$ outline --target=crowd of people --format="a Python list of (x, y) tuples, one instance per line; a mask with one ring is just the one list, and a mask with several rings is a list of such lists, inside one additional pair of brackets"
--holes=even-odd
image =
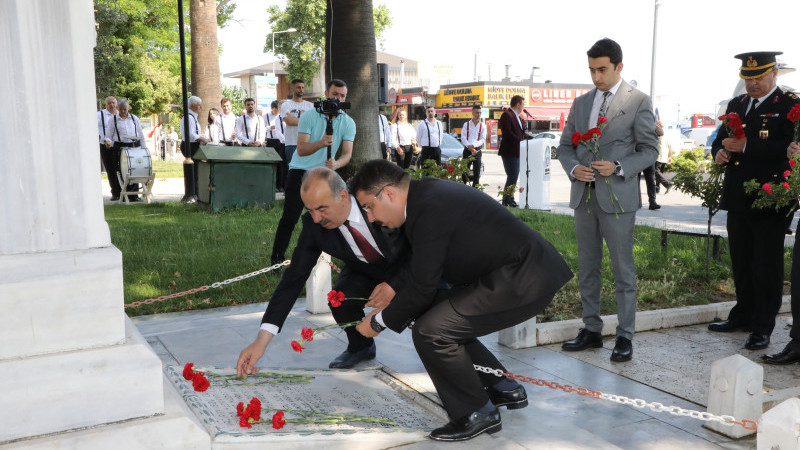
[[(195, 96), (189, 99), (190, 118), (187, 139), (190, 157), (201, 143), (274, 147), (287, 163), (282, 175), (285, 203), (272, 246), (271, 263), (283, 263), (296, 223), (303, 222), (297, 245), (262, 318), (256, 339), (238, 355), (237, 374), (244, 377), (257, 371), (256, 364), (280, 330), (323, 251), (345, 265), (333, 289), (368, 302), (346, 302), (330, 308), (337, 323), (346, 325), (347, 348), (330, 362), (329, 368), (348, 369), (377, 355), (376, 337), (387, 328), (398, 333), (410, 328), (414, 345), (451, 421), (429, 433), (433, 440), (458, 441), (501, 430), (500, 406), (515, 410), (529, 405), (525, 388), (515, 381), (476, 370), (475, 365), (506, 371), (504, 366), (477, 338), (520, 323), (542, 312), (574, 274), (552, 244), (507, 209), (517, 205), (509, 194), (499, 203), (470, 186), (431, 178), (412, 180), (406, 169), (417, 152), (420, 164), (429, 159), (440, 163), (444, 128), (430, 106), (415, 131), (401, 109), (391, 123), (385, 116), (378, 116), (381, 158), (365, 162), (347, 184), (336, 171), (350, 163), (356, 131), (355, 121), (342, 109), (317, 109), (304, 98), (305, 82), (296, 79), (291, 82), (291, 97), (262, 116), (256, 112), (254, 99), (246, 98), (244, 114), (233, 118), (229, 98), (208, 113), (206, 134), (201, 133), (198, 116), (203, 101)], [(578, 247), (578, 275), (583, 325), (574, 339), (562, 343), (563, 351), (583, 351), (604, 346), (601, 307), (603, 245), (609, 249), (618, 319), (610, 361), (621, 364), (633, 358), (637, 295), (637, 282), (633, 251), (636, 213), (642, 206), (640, 173), (646, 172), (649, 209), (659, 209), (654, 196), (657, 186), (673, 187), (660, 171), (673, 157), (649, 97), (622, 79), (622, 49), (614, 40), (603, 38), (586, 52), (594, 89), (574, 100), (558, 149), (558, 159), (571, 182), (570, 201)], [(727, 113), (737, 113), (747, 125), (744, 136), (736, 136), (722, 126), (712, 147), (715, 163), (727, 166), (721, 208), (728, 211), (727, 226), (737, 302), (726, 320), (708, 325), (711, 332), (751, 331), (743, 346), (751, 351), (767, 348), (781, 301), (784, 233), (790, 204), (778, 211), (754, 208), (742, 184), (751, 178), (765, 183), (783, 176), (800, 145), (792, 142), (792, 127), (786, 114), (800, 99), (776, 86), (775, 51), (738, 54), (747, 93), (730, 101)], [(126, 101), (108, 98), (98, 120), (104, 162), (120, 149), (141, 142), (141, 127)], [(519, 168), (519, 142), (525, 138), (524, 98), (515, 95), (499, 121), (504, 138), (499, 151), (507, 176), (506, 187), (516, 185)], [(460, 132), (465, 157), (473, 157), (473, 184), (477, 186), (486, 131), (478, 104)], [(766, 364), (800, 363), (800, 270), (799, 266), (792, 269), (794, 324), (791, 343), (779, 353), (762, 356)], [(334, 78), (326, 84), (325, 97), (339, 104), (346, 101), (348, 89), (346, 82)], [(603, 132), (590, 144), (583, 139), (597, 127)]]

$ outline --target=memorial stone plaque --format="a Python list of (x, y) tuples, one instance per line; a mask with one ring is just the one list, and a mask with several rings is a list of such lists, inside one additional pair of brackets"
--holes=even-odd
[[(276, 370), (264, 370), (243, 380), (237, 378), (234, 369), (194, 368), (205, 373), (211, 384), (206, 392), (195, 392), (190, 381), (184, 379), (181, 366), (165, 366), (165, 373), (197, 417), (201, 420), (215, 442), (235, 441), (269, 442), (287, 435), (306, 436), (319, 433), (331, 438), (359, 433), (409, 433), (422, 436), (448, 420), (445, 412), (437, 405), (415, 391), (410, 389), (381, 370), (341, 371), (280, 369)], [(253, 396), (262, 402), (261, 416), (264, 423), (253, 424), (252, 428), (240, 427), (236, 404), (243, 402), (246, 406)], [(286, 423), (282, 429), (273, 429), (271, 418), (279, 410), (284, 411)]]

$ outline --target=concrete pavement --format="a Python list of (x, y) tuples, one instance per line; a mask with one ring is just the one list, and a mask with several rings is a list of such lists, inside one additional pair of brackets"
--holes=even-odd
[[(637, 333), (634, 342), (634, 360), (628, 363), (611, 363), (608, 358), (615, 342), (607, 338), (603, 348), (575, 353), (561, 352), (559, 344), (515, 350), (497, 344), (496, 334), (481, 339), (513, 373), (684, 408), (705, 411), (711, 362), (738, 353), (756, 362), (764, 351), (752, 352), (741, 348), (747, 333), (716, 334), (708, 332), (705, 324), (691, 326)], [(705, 429), (700, 421), (579, 396), (534, 385), (525, 385), (531, 401), (530, 407), (515, 411), (502, 410), (503, 432), (490, 436), (482, 436), (459, 446), (467, 448), (560, 448), (569, 449), (622, 448), (626, 449), (651, 448), (755, 448), (755, 438), (733, 440)], [(193, 362), (200, 367), (234, 367), (240, 350), (250, 343), (255, 335), (266, 303), (218, 309), (156, 315), (133, 318), (137, 327), (166, 364)], [(304, 310), (304, 299), (300, 299), (288, 319), (283, 332), (277, 336), (259, 366), (263, 368), (291, 368), (326, 369), (328, 362), (344, 348), (344, 335), (332, 334), (298, 359), (289, 346), (303, 326), (316, 327), (334, 322), (330, 314), (311, 315)], [(360, 365), (359, 369), (380, 369), (434, 401), (438, 399), (413, 348), (409, 333), (384, 332), (378, 339), (378, 356), (376, 360)], [(663, 208), (657, 211), (639, 210), (636, 222), (664, 228), (704, 231), (706, 216), (698, 201), (674, 190), (658, 199)], [(797, 395), (794, 367), (765, 366), (765, 390), (778, 398)], [(569, 181), (558, 163), (553, 161), (551, 180), (551, 202), (553, 212), (568, 214)], [(499, 157), (489, 154), (484, 157), (486, 192), (494, 198), (505, 177)], [(182, 179), (157, 179), (153, 187), (156, 201), (178, 201), (183, 193)], [(788, 317), (781, 315), (773, 337), (773, 343), (765, 352), (779, 351), (788, 340)], [(421, 438), (413, 442), (396, 442), (397, 446), (413, 448), (437, 448), (444, 445)], [(714, 232), (724, 235), (724, 211), (714, 218)], [(103, 182), (106, 203), (109, 197), (107, 183)]]

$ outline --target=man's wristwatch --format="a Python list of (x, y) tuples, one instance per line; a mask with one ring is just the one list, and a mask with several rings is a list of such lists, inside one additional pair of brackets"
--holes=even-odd
[(622, 169), (622, 168), (619, 162), (618, 161), (614, 161), (615, 165), (614, 172), (615, 175), (619, 175), (621, 173)]
[(386, 327), (381, 325), (377, 320), (375, 315), (373, 315), (370, 322), (370, 325), (373, 330), (378, 333), (382, 332)]

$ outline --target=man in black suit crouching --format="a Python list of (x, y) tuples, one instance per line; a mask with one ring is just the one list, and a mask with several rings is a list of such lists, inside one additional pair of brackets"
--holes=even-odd
[[(364, 164), (350, 183), (350, 191), (367, 212), (369, 219), (390, 228), (402, 228), (411, 246), (410, 278), (390, 304), (371, 313), (355, 328), (366, 337), (373, 337), (386, 327), (399, 333), (413, 321), (412, 336), (415, 347), (451, 420), (448, 424), (432, 431), (429, 437), (436, 440), (453, 441), (470, 439), (484, 432), (493, 433), (501, 429), (501, 419), (497, 407), (522, 408), (528, 403), (524, 388), (515, 381), (476, 371), (473, 364), (507, 371), (477, 338), (520, 323), (541, 312), (552, 300), (555, 294), (573, 275), (563, 258), (549, 242), (484, 193), (459, 183), (430, 178), (414, 181), (400, 167), (384, 160), (373, 160)], [(454, 286), (450, 291), (438, 291), (439, 279)]]
[[(300, 195), (307, 211), (302, 217), (303, 227), (289, 267), (283, 275), (266, 309), (258, 335), (254, 342), (241, 352), (237, 364), (237, 374), (242, 377), (256, 372), (255, 366), (273, 338), (280, 330), (320, 255), (324, 252), (343, 261), (345, 265), (334, 288), (349, 297), (371, 299), (366, 304), (362, 301), (345, 301), (337, 308), (330, 308), (337, 323), (354, 322), (364, 317), (363, 307), (382, 307), (389, 303), (407, 278), (408, 245), (401, 233), (371, 224), (353, 197), (349, 194), (345, 183), (335, 171), (324, 167), (311, 169), (303, 176)], [(360, 335), (353, 326), (345, 329), (348, 340), (348, 348), (329, 364), (329, 368), (351, 368), (358, 362), (375, 358), (376, 351), (373, 339)]]

